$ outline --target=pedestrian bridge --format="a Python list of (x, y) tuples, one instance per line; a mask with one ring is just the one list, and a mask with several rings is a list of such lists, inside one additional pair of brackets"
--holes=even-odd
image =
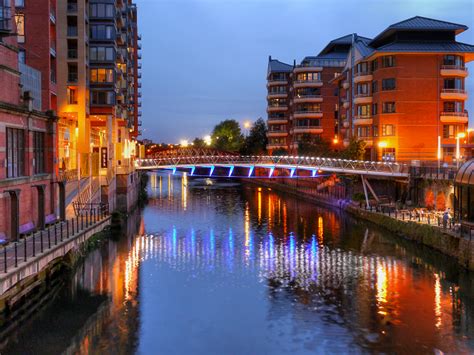
[[(158, 152), (148, 159), (139, 159), (135, 162), (137, 170), (169, 170), (173, 172), (177, 170), (187, 170), (192, 177), (197, 169), (207, 169), (207, 176), (213, 176), (217, 168), (225, 168), (224, 176), (221, 169), (218, 176), (235, 177), (254, 177), (256, 168), (265, 169), (267, 173), (265, 177), (271, 178), (276, 176), (275, 171), (280, 170), (287, 171), (290, 177), (296, 177), (299, 173), (306, 172), (301, 176), (310, 177), (316, 177), (322, 174), (335, 173), (373, 177), (409, 178), (409, 165), (392, 162), (382, 162), (351, 160), (319, 157), (251, 155), (245, 156), (208, 149), (182, 148)], [(235, 168), (245, 169), (245, 175), (235, 175)]]

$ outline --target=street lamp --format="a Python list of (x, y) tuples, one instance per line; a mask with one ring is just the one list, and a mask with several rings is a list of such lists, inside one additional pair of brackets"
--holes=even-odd
[(249, 131), (251, 127), (251, 122), (247, 120), (248, 121), (245, 121), (243, 125), (246, 131), (246, 132), (247, 137), (249, 135)]
[(204, 138), (204, 141), (207, 146), (210, 146), (212, 142), (211, 137), (210, 135), (206, 135)]
[(383, 154), (384, 150), (387, 146), (388, 145), (386, 141), (380, 141), (378, 144), (378, 146), (381, 150), (381, 159), (384, 160), (384, 156)]
[(460, 139), (467, 137), (465, 136), (467, 135), (463, 132), (459, 133), (458, 133), (456, 137), (456, 158), (457, 168), (459, 168), (459, 161), (461, 156), (460, 151)]

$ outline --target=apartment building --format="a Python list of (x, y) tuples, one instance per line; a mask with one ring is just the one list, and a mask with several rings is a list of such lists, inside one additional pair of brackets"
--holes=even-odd
[(468, 113), (465, 107), (467, 96), (465, 80), (468, 74), (465, 63), (474, 59), (474, 46), (456, 41), (456, 35), (468, 29), (466, 26), (417, 16), (389, 26), (373, 39), (362, 38), (354, 34), (352, 38), (352, 45), (343, 73), (334, 81), (338, 83), (341, 110), (340, 117), (341, 132), (340, 137), (346, 145), (352, 137), (366, 141), (366, 159), (392, 161), (444, 161), (449, 163), (472, 154), (472, 146), (468, 141)]
[(267, 148), (270, 151), (281, 149), (291, 152), (297, 152), (298, 144), (305, 136), (318, 137), (332, 142), (339, 132), (337, 86), (332, 81), (342, 70), (346, 63), (346, 57), (351, 45), (351, 36), (345, 36), (332, 41), (316, 56), (305, 57), (299, 65), (291, 65), (283, 63), (270, 57), (267, 74), (268, 102), (268, 136), (269, 142)]
[(35, 108), (41, 111), (57, 110), (57, 61), (56, 32), (56, 0), (14, 0), (17, 41), (19, 49), (19, 54), (20, 72), (27, 73), (29, 67), (33, 68), (40, 72), (41, 86), (41, 92), (39, 97), (34, 90), (28, 90), (29, 94), (34, 99), (33, 104)]
[[(392, 25), (372, 39), (353, 34), (331, 41), (318, 56), (305, 58), (299, 66), (285, 64), (270, 58), (267, 75), (268, 101), (269, 150), (284, 149), (290, 152), (294, 151), (302, 134), (317, 135), (326, 140), (333, 140), (335, 148), (348, 145), (352, 138), (366, 142), (366, 158), (371, 160), (404, 161), (441, 161), (452, 162), (472, 155), (473, 145), (469, 144), (468, 113), (465, 107), (467, 96), (465, 82), (468, 72), (464, 64), (474, 59), (474, 45), (456, 42), (456, 36), (466, 30), (467, 26), (417, 16)], [(325, 59), (331, 60), (331, 65), (320, 62)]]
[(133, 169), (131, 158), (134, 154), (135, 144), (133, 140), (138, 136), (139, 94), (138, 87), (139, 63), (137, 23), (137, 9), (131, 0), (67, 0), (60, 3), (58, 7), (59, 89), (58, 109), (59, 123), (59, 132), (58, 147), (61, 172), (68, 177), (77, 176), (82, 201), (103, 202), (114, 208), (116, 191), (116, 175), (120, 172), (127, 174)]
[[(0, 83), (0, 153), (0, 231), (0, 240), (17, 240), (21, 234), (28, 233), (35, 229), (44, 227), (46, 221), (57, 216), (55, 165), (56, 118), (51, 111), (45, 112), (34, 108), (32, 95), (22, 92), (21, 82), (25, 79), (20, 69), (19, 58), (22, 59), (24, 47), (30, 45), (28, 21), (26, 19), (25, 40), (18, 44), (18, 32), (15, 9), (15, 3), (9, 0), (0, 0)], [(44, 108), (50, 109), (52, 85), (46, 91), (41, 88), (41, 80), (36, 80), (35, 86), (47, 98), (43, 100)], [(46, 61), (51, 61), (49, 46)], [(27, 12), (20, 12), (21, 17), (27, 18)], [(32, 69), (35, 74), (40, 72)], [(47, 77), (48, 85), (51, 78)], [(26, 55), (28, 60), (28, 49)]]

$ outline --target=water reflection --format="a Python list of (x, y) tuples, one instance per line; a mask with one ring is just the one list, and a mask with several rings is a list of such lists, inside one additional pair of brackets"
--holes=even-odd
[[(401, 240), (383, 231), (330, 210), (320, 208), (261, 187), (243, 186), (206, 179), (195, 179), (188, 176), (150, 174), (150, 202), (143, 214), (130, 218), (127, 235), (90, 255), (71, 277), (59, 298), (35, 318), (16, 332), (2, 353), (127, 353), (134, 352), (155, 354), (264, 353), (364, 352), (432, 352), (435, 348), (445, 352), (471, 352), (474, 348), (473, 337), (472, 276), (459, 270), (453, 262), (432, 251)], [(67, 322), (75, 313), (74, 322)]]

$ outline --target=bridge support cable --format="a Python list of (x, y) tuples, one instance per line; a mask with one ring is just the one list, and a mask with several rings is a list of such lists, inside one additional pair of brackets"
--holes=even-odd
[(361, 175), (362, 182), (366, 199), (367, 207), (371, 207), (369, 206), (368, 197), (368, 193), (367, 188), (373, 196), (377, 202), (381, 202), (380, 201), (377, 195), (368, 180), (364, 175)]

